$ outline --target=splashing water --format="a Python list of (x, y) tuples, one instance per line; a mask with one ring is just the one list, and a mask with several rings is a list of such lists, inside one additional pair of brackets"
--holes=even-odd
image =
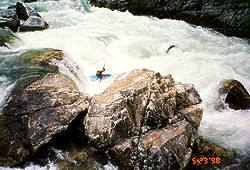
[[(114, 79), (108, 79), (101, 82), (98, 81), (94, 82), (88, 79), (92, 75), (105, 64), (107, 68), (107, 72), (117, 75), (135, 68), (141, 68), (145, 67), (164, 74), (172, 74), (175, 80), (181, 82), (194, 84), (203, 99), (203, 104), (204, 113), (200, 128), (200, 133), (205, 136), (221, 144), (225, 147), (231, 147), (237, 149), (241, 155), (250, 156), (250, 125), (249, 127), (250, 114), (250, 110), (240, 111), (229, 110), (221, 112), (215, 111), (213, 105), (216, 99), (216, 89), (220, 80), (233, 78), (238, 80), (243, 83), (247, 90), (250, 91), (250, 46), (247, 41), (233, 37), (226, 37), (218, 33), (199, 27), (194, 27), (182, 21), (164, 19), (160, 20), (156, 18), (139, 16), (134, 16), (127, 12), (112, 11), (107, 9), (94, 7), (88, 8), (89, 4), (88, 1), (80, 1), (62, 0), (58, 1), (41, 1), (29, 4), (38, 11), (45, 20), (49, 23), (50, 27), (48, 30), (37, 32), (17, 33), (22, 41), (16, 41), (12, 50), (16, 52), (28, 49), (47, 48), (47, 47), (61, 49), (65, 51), (67, 59), (80, 67), (77, 71), (79, 79), (75, 79), (80, 89), (92, 95), (102, 92), (106, 87), (112, 83)], [(9, 86), (7, 77), (1, 77), (0, 82), (0, 92), (5, 91)], [(176, 46), (166, 54), (166, 50), (172, 45)], [(0, 54), (8, 50), (1, 47)], [(70, 74), (61, 67), (62, 71), (69, 75)], [(80, 12), (89, 8), (89, 12)]]

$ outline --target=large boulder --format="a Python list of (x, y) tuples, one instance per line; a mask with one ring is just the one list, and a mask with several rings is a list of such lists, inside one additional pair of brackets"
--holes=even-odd
[(141, 169), (146, 168), (152, 168), (173, 169), (186, 166), (191, 154), (191, 150), (202, 116), (202, 110), (199, 104), (201, 100), (199, 95), (193, 86), (188, 84), (177, 83), (172, 79), (171, 75), (163, 76), (150, 70), (145, 69), (139, 70), (132, 71), (117, 78), (116, 81), (101, 94), (95, 96), (92, 100), (87, 114), (84, 121), (85, 129), (85, 133), (89, 139), (94, 143), (97, 148), (104, 150), (110, 148), (110, 154), (118, 160), (124, 163), (120, 166), (135, 167)]
[(16, 32), (17, 31), (20, 24), (20, 21), (17, 15), (16, 16), (16, 12), (15, 9), (0, 9), (0, 27), (6, 27), (10, 28), (13, 32)]
[(20, 32), (35, 31), (39, 31), (47, 29), (49, 27), (48, 23), (41, 18), (36, 16), (31, 16), (20, 26), (19, 30)]
[(77, 87), (71, 78), (63, 74), (59, 73), (58, 68), (55, 64), (58, 61), (63, 60), (64, 55), (62, 51), (53, 49), (45, 49), (41, 50), (33, 50), (17, 56), (20, 58), (12, 58), (9, 64), (13, 64), (13, 74), (10, 72), (6, 72), (7, 78), (14, 79), (16, 82), (10, 94), (7, 98), (0, 114), (0, 165), (5, 166), (14, 165), (22, 161), (31, 156), (43, 145), (47, 143), (54, 135), (66, 129), (73, 119), (74, 120), (78, 114), (86, 110), (88, 106), (88, 99), (86, 95), (78, 91)]
[(23, 160), (28, 156), (32, 154), (40, 147), (51, 139), (53, 135), (66, 129), (68, 125), (78, 114), (86, 109), (88, 105), (86, 96), (78, 91), (77, 87), (71, 79), (65, 75), (61, 74), (56, 74), (50, 73), (40, 80), (35, 82), (21, 90), (13, 90), (10, 98), (4, 108), (0, 116), (0, 130), (1, 128), (0, 137), (1, 137), (0, 144), (0, 165), (13, 165)]
[(226, 106), (227, 104), (229, 108), (237, 110), (242, 109), (249, 109), (250, 107), (250, 96), (249, 94), (243, 85), (238, 81), (233, 79), (228, 79), (230, 80), (224, 80), (220, 85), (220, 87), (218, 91), (219, 93), (220, 99), (221, 97), (223, 107), (226, 108), (225, 104)]
[(199, 25), (211, 28), (229, 36), (234, 36), (250, 38), (250, 5), (249, 1), (243, 0), (223, 0), (225, 1), (217, 0), (205, 0), (201, 1), (195, 0), (169, 0), (165, 1), (153, 0), (133, 0), (129, 1), (119, 0), (91, 0), (92, 4), (99, 7), (104, 7), (124, 11), (128, 10), (132, 13), (138, 15), (146, 15), (155, 16), (161, 18), (180, 19), (188, 22), (192, 24)]

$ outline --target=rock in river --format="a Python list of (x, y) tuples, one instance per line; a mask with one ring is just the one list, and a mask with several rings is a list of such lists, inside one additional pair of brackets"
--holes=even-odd
[(31, 16), (34, 16), (41, 17), (35, 10), (26, 4), (22, 2), (17, 2), (16, 5), (16, 12), (19, 18), (19, 19), (26, 20)]
[[(47, 143), (52, 137), (54, 135), (66, 129), (72, 120), (80, 113), (88, 108), (88, 101), (86, 95), (78, 91), (78, 89), (72, 79), (67, 76), (56, 71), (48, 72), (45, 75), (37, 77), (35, 81), (18, 83), (23, 85), (15, 86), (7, 100), (0, 114), (0, 165), (7, 166), (17, 164), (33, 154), (43, 145)], [(63, 52), (59, 50), (47, 49), (38, 51), (28, 52), (22, 56), (22, 61), (30, 62), (34, 65), (30, 67), (38, 69), (33, 73), (37, 75), (39, 70), (42, 70), (41, 66), (50, 67), (52, 58), (61, 60), (63, 57)], [(20, 81), (28, 81), (24, 79), (20, 79)], [(26, 74), (21, 77), (27, 76)]]
[(132, 71), (117, 78), (116, 81), (101, 94), (95, 96), (92, 100), (87, 114), (84, 121), (85, 127), (85, 132), (89, 139), (100, 149), (104, 149), (110, 148), (110, 155), (119, 161), (122, 167), (136, 167), (140, 169), (149, 168), (173, 169), (184, 168), (190, 159), (193, 142), (196, 137), (198, 128), (202, 117), (202, 110), (200, 104), (201, 100), (199, 95), (193, 85), (179, 83), (174, 81), (171, 75), (163, 76), (150, 70), (144, 69), (138, 69)]
[[(226, 149), (219, 145), (211, 141), (200, 136), (195, 140), (195, 141), (193, 149), (192, 158), (189, 163), (188, 168), (189, 169), (196, 170), (200, 169), (204, 170), (219, 169), (227, 169), (227, 165), (228, 167), (232, 167), (228, 169), (234, 169), (233, 165), (237, 165), (237, 155), (235, 151), (229, 148)], [(201, 164), (199, 166), (199, 159), (204, 159), (205, 161)], [(239, 168), (234, 168), (237, 169)]]
[(223, 104), (227, 104), (229, 108), (237, 110), (242, 109), (249, 109), (250, 107), (250, 96), (249, 94), (243, 85), (238, 81), (233, 79), (228, 79), (230, 80), (225, 80), (221, 83), (221, 87), (219, 89), (219, 95), (224, 97), (222, 99)]
[(0, 9), (0, 27), (5, 28), (3, 27), (7, 27), (9, 28), (14, 32), (16, 32), (17, 31), (20, 24), (20, 21), (17, 15), (16, 16), (16, 12), (15, 9)]
[(36, 16), (31, 16), (20, 26), (19, 30), (20, 32), (35, 31), (39, 31), (47, 29), (49, 26), (47, 22), (41, 18)]

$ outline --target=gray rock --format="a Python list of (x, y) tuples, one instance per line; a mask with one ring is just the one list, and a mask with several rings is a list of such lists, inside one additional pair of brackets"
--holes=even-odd
[(47, 29), (49, 27), (48, 23), (41, 18), (36, 16), (31, 16), (20, 26), (19, 30), (20, 32), (35, 31), (39, 31)]
[(7, 27), (9, 28), (14, 32), (16, 32), (20, 24), (20, 21), (16, 14), (16, 13), (15, 9), (0, 9), (0, 27), (5, 28), (3, 27)]
[(146, 15), (155, 16), (161, 18), (180, 19), (193, 24), (211, 28), (224, 34), (230, 36), (234, 36), (250, 38), (250, 5), (249, 1), (237, 0), (238, 1), (228, 0), (223, 1), (217, 0), (205, 0), (201, 1), (197, 0), (170, 0), (166, 1), (150, 0), (143, 0), (145, 1), (137, 0), (126, 1), (122, 0), (91, 0), (91, 3), (96, 6), (109, 8), (113, 10), (116, 9), (122, 11), (128, 10), (132, 13), (138, 15)]
[(178, 165), (178, 167), (185, 167), (190, 157), (191, 148), (197, 132), (202, 116), (202, 110), (199, 104), (201, 101), (200, 96), (192, 85), (178, 83), (173, 80), (171, 75), (163, 76), (150, 70), (143, 69), (141, 70), (134, 70), (117, 78), (116, 81), (101, 94), (95, 96), (92, 100), (87, 114), (84, 121), (85, 129), (85, 133), (90, 140), (100, 149), (104, 149), (111, 148), (114, 157), (126, 166), (136, 167), (140, 169), (149, 168), (156, 168), (171, 169)]
[(27, 20), (30, 16), (34, 16), (41, 17), (35, 10), (26, 4), (22, 2), (17, 2), (16, 5), (16, 13), (19, 18), (19, 19), (23, 20)]

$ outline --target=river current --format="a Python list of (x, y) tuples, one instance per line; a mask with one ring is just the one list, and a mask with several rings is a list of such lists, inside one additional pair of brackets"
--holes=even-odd
[[(67, 60), (78, 66), (77, 77), (80, 79), (74, 79), (81, 90), (92, 95), (102, 92), (106, 87), (112, 83), (117, 75), (135, 68), (148, 68), (163, 74), (172, 74), (173, 78), (177, 81), (194, 84), (200, 95), (203, 101), (202, 105), (204, 112), (202, 121), (199, 129), (199, 133), (227, 148), (235, 148), (240, 155), (250, 157), (250, 110), (240, 111), (235, 111), (230, 109), (222, 111), (216, 111), (213, 106), (217, 98), (216, 92), (219, 82), (224, 79), (236, 79), (243, 83), (247, 90), (250, 92), (250, 44), (245, 40), (233, 37), (227, 37), (208, 29), (197, 26), (190, 25), (182, 21), (166, 19), (158, 19), (153, 17), (135, 16), (127, 12), (112, 11), (108, 9), (102, 8), (90, 7), (87, 2), (78, 0), (63, 0), (55, 1), (46, 0), (35, 2), (29, 4), (47, 21), (50, 26), (47, 30), (43, 31), (22, 33), (16, 33), (19, 38), (9, 49), (5, 48), (0, 48), (0, 66), (10, 70), (12, 66), (4, 64), (2, 58), (11, 55), (16, 55), (28, 49), (49, 48), (57, 48), (65, 51)], [(1, 73), (0, 80), (0, 104), (3, 103), (6, 96), (10, 91), (14, 81)], [(101, 82), (93, 82), (89, 80), (89, 76), (95, 74), (96, 70), (102, 68), (103, 64), (107, 67), (107, 72), (113, 74), (113, 78), (105, 80)], [(0, 8), (15, 4), (15, 0), (5, 0), (0, 2)], [(62, 66), (60, 66), (61, 71), (71, 76)], [(170, 45), (176, 46), (167, 53), (166, 52)]]

